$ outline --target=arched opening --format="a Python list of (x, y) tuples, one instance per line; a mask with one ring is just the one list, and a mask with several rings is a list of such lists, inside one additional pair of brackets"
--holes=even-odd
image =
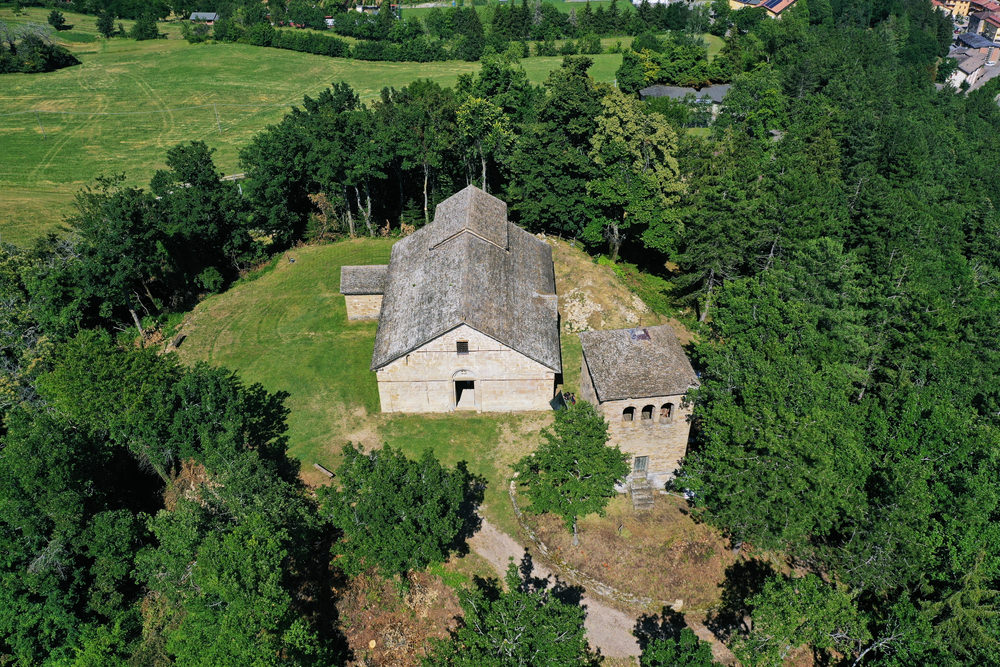
[(453, 374), (454, 396), (454, 410), (479, 410), (479, 405), (476, 395), (476, 388), (475, 375), (470, 371), (466, 369), (460, 369)]
[(672, 422), (674, 415), (674, 403), (666, 403), (661, 406), (660, 411), (660, 415), (659, 419), (660, 423), (668, 423)]
[(647, 405), (642, 408), (641, 415), (641, 420), (646, 421), (651, 420), (653, 415), (654, 407), (653, 405)]
[(635, 408), (630, 406), (624, 409), (622, 415), (622, 420), (625, 422), (631, 422), (634, 420), (635, 412)]

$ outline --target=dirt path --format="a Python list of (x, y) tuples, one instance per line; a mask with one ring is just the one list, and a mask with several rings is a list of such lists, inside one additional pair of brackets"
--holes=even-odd
[[(585, 594), (581, 600), (587, 610), (585, 626), (591, 647), (600, 650), (605, 657), (639, 656), (639, 647), (632, 633), (636, 618), (604, 604), (592, 596)], [(484, 519), (480, 530), (469, 541), (470, 547), (492, 565), (502, 578), (508, 567), (509, 559), (513, 558), (515, 563), (519, 563), (526, 549)], [(536, 561), (533, 576), (556, 579), (553, 572)]]
[[(590, 594), (584, 594), (581, 600), (587, 611), (585, 626), (591, 648), (600, 650), (603, 656), (612, 658), (638, 656), (640, 652), (638, 644), (632, 632), (637, 618), (609, 606)], [(481, 528), (468, 542), (471, 549), (488, 561), (502, 578), (506, 573), (510, 559), (516, 563), (520, 562), (525, 552), (525, 548), (483, 518)], [(724, 665), (738, 664), (732, 652), (714, 636), (704, 624), (692, 618), (687, 618), (686, 622), (699, 638), (710, 643), (714, 659)], [(533, 577), (555, 579), (556, 574), (544, 564), (534, 561)]]

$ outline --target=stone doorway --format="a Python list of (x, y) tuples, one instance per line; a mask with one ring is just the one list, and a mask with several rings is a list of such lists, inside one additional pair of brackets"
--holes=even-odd
[(475, 389), (475, 381), (471, 380), (455, 380), (455, 410), (476, 410)]

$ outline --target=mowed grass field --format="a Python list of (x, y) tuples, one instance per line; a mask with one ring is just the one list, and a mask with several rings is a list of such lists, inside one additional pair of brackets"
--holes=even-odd
[[(106, 40), (97, 36), (94, 17), (69, 13), (65, 16), (74, 29), (56, 35), (81, 61), (80, 65), (45, 74), (8, 74), (0, 76), (0, 231), (0, 241), (23, 243), (58, 227), (65, 215), (71, 212), (74, 194), (101, 174), (125, 172), (130, 184), (145, 186), (156, 169), (164, 167), (164, 150), (183, 141), (202, 140), (216, 149), (215, 160), (225, 175), (238, 172), (238, 152), (256, 132), (277, 121), (305, 95), (315, 95), (335, 81), (347, 81), (364, 99), (373, 99), (384, 86), (402, 87), (421, 77), (451, 86), (462, 73), (478, 71), (479, 64), (456, 61), (433, 63), (379, 63), (338, 59), (267, 48), (230, 44), (189, 44), (180, 38), (179, 24), (160, 24), (168, 39), (141, 42), (125, 39)], [(522, 63), (532, 81), (540, 83), (561, 63), (561, 57), (532, 57)], [(622, 58), (617, 54), (594, 55), (593, 77), (611, 82)], [(18, 18), (9, 8), (0, 9), (0, 21), (45, 23), (48, 10), (32, 9)]]
[[(552, 413), (489, 414), (395, 415), (381, 414), (375, 375), (369, 370), (377, 324), (373, 321), (347, 322), (344, 298), (339, 292), (341, 266), (388, 263), (393, 239), (354, 239), (321, 246), (305, 246), (289, 251), (224, 293), (207, 298), (188, 315), (178, 330), (187, 336), (176, 352), (184, 363), (206, 362), (235, 370), (247, 382), (259, 382), (270, 391), (289, 392), (289, 452), (301, 461), (304, 479), (321, 484), (327, 479), (312, 467), (316, 462), (333, 470), (339, 462), (342, 445), (352, 441), (368, 448), (389, 444), (417, 457), (427, 448), (449, 465), (464, 460), (489, 481), (486, 516), (513, 535), (517, 530), (506, 488), (513, 464), (539, 444), (541, 429), (552, 421)], [(587, 254), (567, 243), (551, 239), (564, 331), (562, 338), (563, 385), (566, 391), (578, 392), (581, 369), (580, 338), (566, 326), (573, 317), (573, 304), (585, 301), (600, 311), (593, 323), (600, 328), (660, 324), (667, 320), (647, 310), (636, 310), (635, 299), (609, 267), (596, 264)]]
[(375, 375), (369, 370), (376, 328), (374, 321), (348, 323), (343, 298), (339, 293), (340, 266), (347, 264), (387, 263), (393, 239), (359, 239), (322, 246), (307, 246), (286, 253), (254, 280), (246, 281), (204, 301), (189, 315), (181, 329), (188, 336), (177, 352), (184, 363), (204, 361), (236, 370), (245, 382), (259, 382), (270, 391), (288, 391), (290, 453), (302, 462), (303, 477), (313, 484), (327, 481), (313, 466), (315, 462), (334, 470), (345, 442), (356, 442), (368, 448), (389, 444), (416, 458), (427, 448), (449, 466), (465, 459), (473, 471), (488, 478), (487, 516), (513, 535), (517, 530), (506, 489), (512, 464), (537, 445), (540, 429), (551, 421), (551, 413), (509, 414), (381, 415)]

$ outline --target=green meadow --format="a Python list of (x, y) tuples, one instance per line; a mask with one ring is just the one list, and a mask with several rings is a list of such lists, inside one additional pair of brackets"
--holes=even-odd
[[(254, 277), (200, 303), (180, 327), (186, 338), (176, 352), (185, 363), (202, 361), (236, 370), (245, 382), (260, 382), (267, 390), (288, 392), (290, 454), (302, 462), (303, 477), (315, 484), (326, 480), (312, 465), (316, 463), (335, 469), (344, 443), (355, 442), (368, 448), (389, 444), (416, 458), (427, 448), (448, 465), (465, 459), (472, 470), (488, 479), (487, 516), (513, 535), (517, 531), (506, 489), (513, 463), (537, 445), (539, 430), (552, 419), (549, 413), (507, 414), (388, 415), (380, 413), (375, 375), (369, 370), (376, 328), (375, 321), (347, 322), (344, 299), (339, 293), (340, 266), (354, 264), (387, 263), (394, 239), (357, 239), (321, 246), (306, 246), (286, 253)], [(580, 364), (578, 346), (568, 363)]]
[[(58, 227), (64, 216), (71, 212), (74, 194), (103, 173), (125, 173), (129, 183), (144, 186), (157, 168), (162, 168), (165, 149), (184, 141), (201, 140), (216, 149), (216, 161), (223, 174), (238, 173), (238, 152), (257, 131), (277, 121), (305, 95), (315, 95), (334, 81), (347, 81), (364, 99), (373, 99), (384, 86), (401, 87), (420, 77), (451, 85), (461, 73), (478, 71), (479, 64), (456, 61), (433, 63), (380, 63), (339, 59), (274, 49), (232, 44), (189, 44), (180, 38), (178, 23), (160, 24), (168, 39), (141, 42), (125, 39), (106, 40), (97, 36), (93, 17), (66, 13), (72, 29), (57, 36), (83, 64), (46, 74), (8, 74), (0, 77), (0, 197), (0, 241), (23, 243)], [(541, 83), (561, 61), (561, 57), (532, 57), (522, 63), (532, 81)], [(595, 55), (592, 76), (610, 82), (622, 58), (617, 54)], [(0, 10), (0, 20), (45, 22), (47, 10), (33, 9), (18, 18), (8, 8)]]

